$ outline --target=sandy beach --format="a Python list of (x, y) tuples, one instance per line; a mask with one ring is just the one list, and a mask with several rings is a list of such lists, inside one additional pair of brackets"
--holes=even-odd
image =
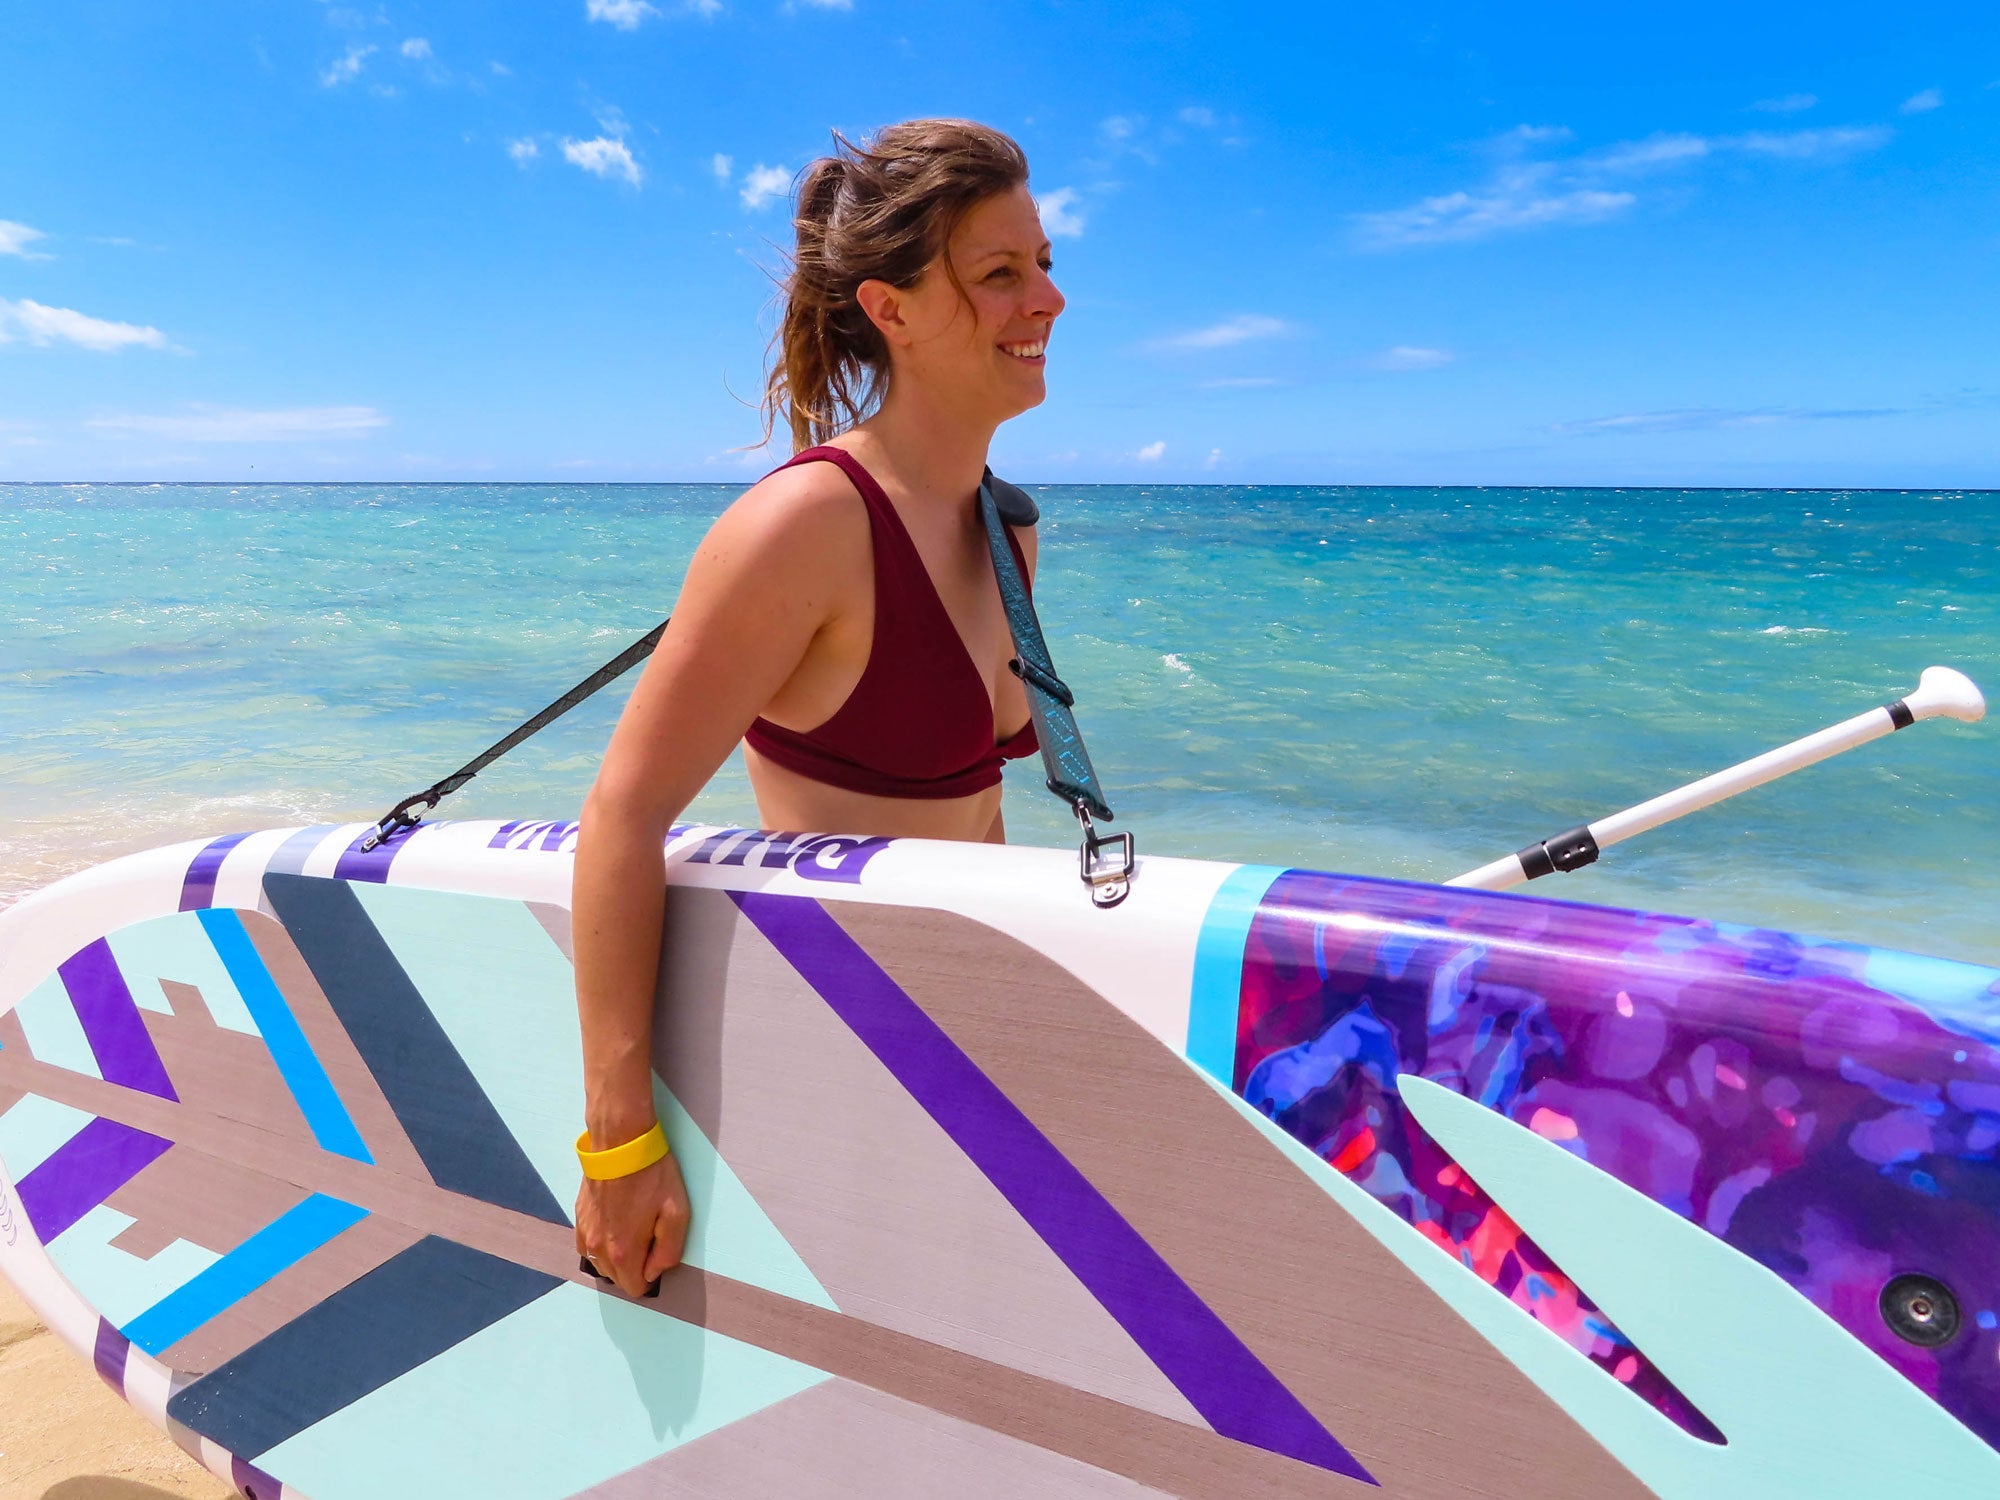
[(12, 1288), (0, 1280), (0, 1500), (158, 1500), (158, 1496), (215, 1500), (234, 1493), (119, 1400), (98, 1378), (91, 1366), (71, 1353), (40, 1322)]

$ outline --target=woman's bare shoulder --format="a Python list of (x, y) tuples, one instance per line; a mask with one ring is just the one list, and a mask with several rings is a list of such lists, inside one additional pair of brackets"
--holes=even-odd
[(868, 517), (850, 480), (832, 464), (811, 463), (778, 470), (757, 482), (730, 504), (711, 529), (702, 546), (705, 552), (725, 551), (744, 560), (746, 552), (760, 562), (784, 565), (810, 564), (823, 567), (869, 545)]

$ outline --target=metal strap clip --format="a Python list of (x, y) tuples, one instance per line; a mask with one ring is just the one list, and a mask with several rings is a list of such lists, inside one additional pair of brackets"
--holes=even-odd
[[(1106, 837), (1097, 835), (1088, 809), (1079, 802), (1071, 804), (1083, 830), (1083, 840), (1079, 850), (1080, 874), (1094, 905), (1103, 909), (1115, 907), (1127, 897), (1136, 865), (1135, 840), (1129, 830)], [(1115, 855), (1107, 856), (1105, 850), (1117, 850)]]

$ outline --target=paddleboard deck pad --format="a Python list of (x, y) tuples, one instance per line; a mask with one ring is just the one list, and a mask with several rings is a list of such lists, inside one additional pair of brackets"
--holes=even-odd
[(579, 1270), (572, 1225), (582, 1093), (571, 954), (572, 823), (433, 823), (364, 851), (365, 825), (267, 831), (135, 855), (68, 879), (0, 914), (0, 1266), (54, 1331), (188, 1452), (256, 1500), (473, 1494), (488, 1497), (1083, 1495), (1487, 1497), (1809, 1497), (2000, 1493), (2000, 971), (1777, 932), (1508, 895), (1262, 867), (1148, 858), (1123, 906), (1094, 909), (1061, 851), (679, 827), (670, 838), (655, 1053), (658, 1105), (695, 1205), (686, 1263), (638, 1301)]

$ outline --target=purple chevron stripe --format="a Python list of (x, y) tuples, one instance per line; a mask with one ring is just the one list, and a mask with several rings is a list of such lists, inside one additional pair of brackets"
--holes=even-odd
[(735, 903), (971, 1159), (1211, 1425), (1223, 1436), (1372, 1484), (1372, 1476), (1017, 1107), (817, 902), (804, 898), (731, 891)]
[(17, 1195), (39, 1239), (46, 1246), (168, 1150), (172, 1142), (102, 1117), (94, 1119), (17, 1183)]
[(212, 904), (215, 886), (221, 865), (228, 854), (250, 834), (238, 833), (213, 840), (196, 853), (185, 876), (178, 909), (183, 912), (204, 908)]
[(175, 1101), (179, 1099), (106, 939), (97, 939), (60, 966), (59, 973), (105, 1081)]
[(93, 1364), (98, 1374), (122, 1398), (124, 1394), (126, 1359), (131, 1344), (111, 1323), (100, 1318), (93, 1351)]

